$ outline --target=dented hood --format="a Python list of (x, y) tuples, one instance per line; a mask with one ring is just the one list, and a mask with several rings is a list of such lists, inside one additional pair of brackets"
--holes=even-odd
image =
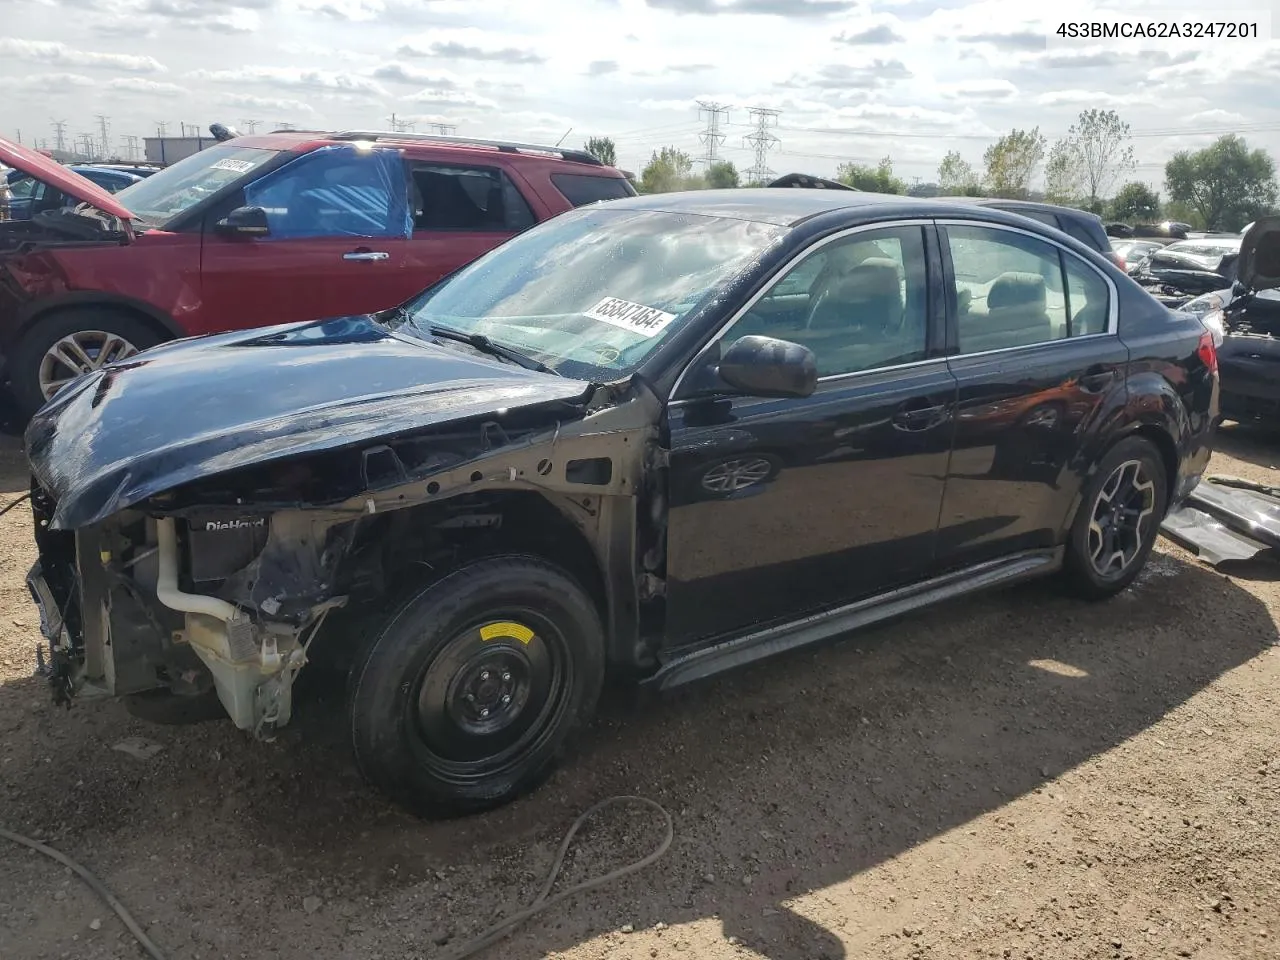
[(134, 218), (133, 214), (106, 190), (49, 157), (0, 137), (0, 164), (13, 167), (81, 202), (87, 203), (104, 212), (122, 220), (127, 224)]
[(347, 317), (173, 342), (86, 377), (65, 388), (32, 419), (25, 435), (33, 475), (58, 501), (52, 525), (63, 530), (89, 525), (156, 494), (190, 482), (251, 465), (388, 438), (439, 424), (542, 403), (585, 400), (592, 385), (471, 354), (467, 348), (442, 347), (395, 334), (368, 317)]

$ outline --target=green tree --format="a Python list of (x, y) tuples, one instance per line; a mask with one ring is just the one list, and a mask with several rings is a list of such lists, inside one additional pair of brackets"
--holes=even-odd
[(1089, 109), (1081, 112), (1075, 124), (1070, 127), (1067, 137), (1082, 177), (1084, 193), (1088, 201), (1086, 206), (1094, 212), (1100, 212), (1103, 200), (1121, 176), (1133, 170), (1136, 165), (1129, 124), (1121, 120), (1114, 110)]
[(1130, 223), (1152, 223), (1160, 219), (1161, 213), (1161, 205), (1159, 195), (1144, 183), (1135, 181), (1125, 184), (1117, 193), (1111, 204), (1111, 217), (1117, 220)]
[(592, 136), (584, 143), (584, 150), (608, 166), (617, 166), (616, 146), (612, 138)]
[(886, 156), (875, 167), (854, 162), (847, 162), (839, 165), (836, 172), (836, 180), (863, 191), (890, 194), (905, 194), (907, 185), (903, 180), (894, 176), (892, 159)]
[(1048, 202), (1063, 205), (1073, 206), (1081, 204), (1085, 178), (1082, 162), (1074, 144), (1069, 138), (1056, 141), (1050, 150), (1045, 165), (1045, 197)]
[(985, 179), (987, 188), (995, 197), (1022, 198), (1026, 195), (1035, 172), (1044, 156), (1046, 142), (1037, 127), (1027, 131), (1015, 128), (987, 149), (984, 154)]
[(1239, 230), (1247, 223), (1268, 212), (1277, 203), (1277, 187), (1274, 161), (1265, 150), (1249, 150), (1245, 140), (1237, 135), (1227, 135), (1220, 138), (1211, 146), (1199, 151), (1181, 151), (1168, 161), (1165, 173), (1167, 190), (1172, 201), (1195, 210), (1208, 230)]
[(694, 186), (693, 165), (692, 160), (688, 154), (672, 145), (653, 152), (650, 162), (642, 170), (639, 191), (647, 194), (668, 192), (686, 189)]
[(946, 154), (938, 168), (938, 185), (943, 195), (973, 195), (973, 191), (980, 186), (978, 176), (972, 165), (963, 159), (958, 151), (953, 150)]
[(739, 174), (734, 164), (730, 161), (717, 161), (710, 165), (705, 178), (707, 187), (715, 189), (739, 187)]

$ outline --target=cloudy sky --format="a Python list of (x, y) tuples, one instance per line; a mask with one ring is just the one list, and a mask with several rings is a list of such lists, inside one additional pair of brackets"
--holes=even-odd
[[(1048, 14), (1086, 17), (1096, 0), (1036, 4), (1022, 0), (439, 0), (6, 0), (0, 47), (0, 135), (53, 142), (51, 120), (66, 120), (68, 137), (99, 130), (95, 114), (107, 114), (114, 146), (126, 135), (154, 136), (157, 124), (259, 121), (259, 132), (285, 121), (306, 128), (388, 128), (388, 118), (454, 124), (459, 134), (527, 139), (578, 144), (592, 133), (615, 138), (622, 166), (639, 171), (654, 148), (671, 143), (700, 155), (698, 99), (728, 105), (721, 156), (750, 167), (751, 106), (779, 109), (770, 168), (829, 174), (841, 160), (874, 161), (889, 154), (901, 175), (931, 180), (944, 152), (955, 148), (977, 166), (991, 139), (1013, 127), (1038, 126), (1052, 141), (1086, 107), (1115, 108), (1134, 128), (1139, 178), (1161, 186), (1163, 160), (1179, 149), (1203, 146), (1223, 132), (1236, 132), (1280, 155), (1280, 42), (1120, 40), (1103, 47), (1046, 42)], [(1203, 0), (1124, 0), (1127, 11), (1173, 11), (1181, 18), (1214, 7)], [(1280, 28), (1280, 0), (1230, 0), (1231, 9), (1274, 10)]]

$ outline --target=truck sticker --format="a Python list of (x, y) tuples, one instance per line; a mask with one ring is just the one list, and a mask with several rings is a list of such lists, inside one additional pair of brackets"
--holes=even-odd
[(644, 305), (612, 297), (606, 297), (584, 312), (585, 316), (649, 338), (657, 335), (676, 319), (675, 315)]

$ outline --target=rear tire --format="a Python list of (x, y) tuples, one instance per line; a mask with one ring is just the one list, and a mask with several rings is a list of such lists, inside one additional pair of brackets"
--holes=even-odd
[(16, 347), (10, 360), (9, 377), (19, 416), (24, 423), (47, 402), (46, 390), (51, 385), (115, 360), (124, 359), (159, 343), (162, 339), (146, 321), (137, 316), (108, 307), (83, 306), (59, 310), (38, 318)]
[(1158, 536), (1168, 503), (1167, 467), (1158, 449), (1149, 441), (1140, 437), (1131, 437), (1119, 442), (1106, 453), (1085, 489), (1067, 544), (1065, 570), (1069, 584), (1077, 594), (1089, 599), (1106, 599), (1126, 589), (1142, 570)]
[(361, 771), (372, 784), (415, 813), (432, 818), (465, 815), (499, 806), (536, 787), (551, 773), (573, 731), (594, 712), (604, 678), (603, 633), (594, 602), (569, 575), (545, 562), (531, 557), (504, 556), (470, 563), (419, 592), (393, 616), (351, 671), (348, 700), (354, 752)]

